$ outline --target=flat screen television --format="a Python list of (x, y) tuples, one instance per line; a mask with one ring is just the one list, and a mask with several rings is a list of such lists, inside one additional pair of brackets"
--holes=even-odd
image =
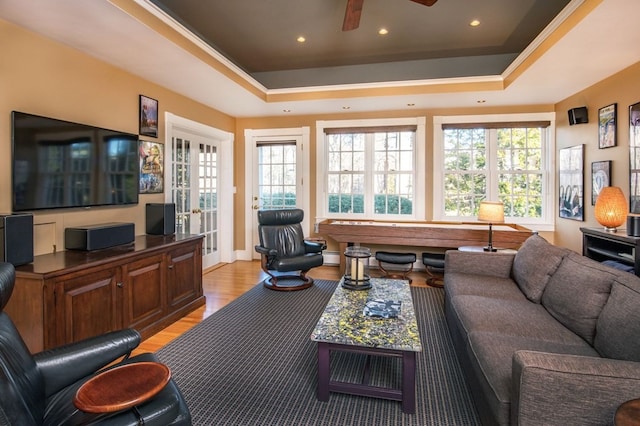
[(137, 135), (14, 111), (12, 115), (12, 211), (17, 212), (50, 209), (137, 204), (139, 183), (139, 156)]

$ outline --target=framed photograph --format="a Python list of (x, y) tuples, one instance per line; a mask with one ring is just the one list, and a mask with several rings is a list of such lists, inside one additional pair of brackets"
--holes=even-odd
[(163, 145), (157, 142), (143, 141), (139, 141), (140, 169), (139, 193), (163, 193)]
[(592, 197), (591, 201), (592, 205), (595, 205), (596, 200), (600, 192), (604, 187), (611, 186), (611, 160), (605, 161), (592, 162), (591, 166), (592, 178)]
[(142, 135), (152, 137), (158, 137), (158, 101), (140, 94), (139, 109), (139, 134)]
[(630, 186), (629, 198), (630, 206), (630, 213), (639, 214), (640, 212), (640, 102), (629, 106), (629, 137), (630, 159), (630, 180), (629, 178)]
[(598, 112), (599, 145), (600, 149), (617, 146), (617, 127), (616, 123), (617, 119), (617, 104), (614, 103), (599, 109)]
[(560, 149), (559, 154), (559, 217), (564, 218), (583, 221), (584, 201), (583, 188), (584, 184), (583, 171), (584, 145), (583, 144)]

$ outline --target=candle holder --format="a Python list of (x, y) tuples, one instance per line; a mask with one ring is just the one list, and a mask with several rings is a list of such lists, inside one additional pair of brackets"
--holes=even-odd
[(369, 273), (369, 259), (371, 256), (370, 248), (358, 246), (347, 247), (344, 253), (346, 263), (345, 264), (345, 273), (342, 282), (342, 287), (351, 290), (365, 290), (371, 288), (371, 285)]

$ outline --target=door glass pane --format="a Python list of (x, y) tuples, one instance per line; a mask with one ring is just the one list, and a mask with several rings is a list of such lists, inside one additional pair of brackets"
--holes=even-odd
[(296, 158), (296, 147), (295, 142), (286, 142), (266, 143), (258, 143), (258, 204), (260, 209), (270, 209), (293, 208), (297, 205), (297, 193), (296, 185), (297, 181)]
[(200, 225), (200, 233), (205, 235), (203, 246), (203, 254), (210, 254), (216, 251), (218, 246), (217, 209), (218, 183), (217, 151), (215, 146), (204, 144), (200, 144), (198, 161), (199, 181), (198, 189), (199, 193)]
[(172, 198), (176, 206), (176, 233), (190, 233), (190, 220), (191, 206), (190, 197), (191, 193), (190, 184), (191, 180), (190, 175), (190, 141), (180, 138), (172, 138), (173, 149), (172, 150), (172, 162), (171, 166), (173, 169)]

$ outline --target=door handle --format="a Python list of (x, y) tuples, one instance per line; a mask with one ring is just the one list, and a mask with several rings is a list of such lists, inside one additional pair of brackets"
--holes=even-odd
[(258, 205), (254, 205), (251, 207), (255, 210), (259, 209), (259, 206)]
[(193, 209), (192, 212), (194, 214), (198, 214), (202, 213), (202, 210), (198, 208), (197, 209)]

